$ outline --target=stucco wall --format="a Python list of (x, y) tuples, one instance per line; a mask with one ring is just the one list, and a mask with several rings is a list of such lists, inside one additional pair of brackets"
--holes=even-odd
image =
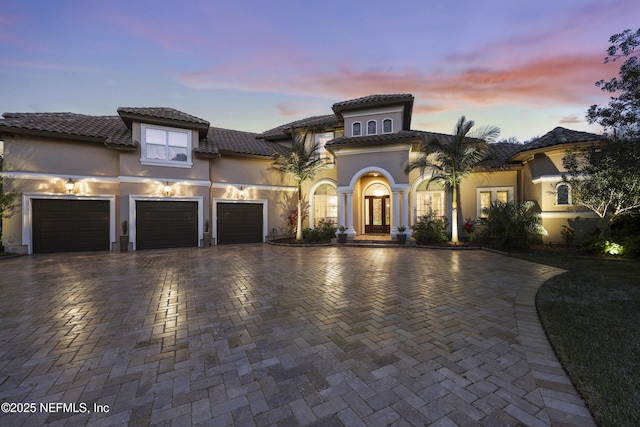
[(354, 152), (350, 153), (342, 152), (338, 152), (336, 164), (337, 164), (337, 176), (338, 186), (348, 186), (352, 180), (361, 170), (372, 167), (376, 167), (384, 170), (390, 173), (396, 184), (408, 184), (408, 176), (404, 171), (407, 162), (409, 151), (409, 147), (405, 145), (394, 147), (384, 147), (384, 151), (376, 152)]

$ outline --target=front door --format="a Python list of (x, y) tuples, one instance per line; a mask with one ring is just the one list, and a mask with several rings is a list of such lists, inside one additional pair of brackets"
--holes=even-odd
[(390, 233), (390, 213), (389, 196), (365, 196), (365, 233)]

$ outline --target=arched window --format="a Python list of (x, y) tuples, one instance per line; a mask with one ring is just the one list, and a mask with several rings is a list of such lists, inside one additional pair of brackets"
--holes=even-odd
[(556, 187), (556, 205), (572, 205), (571, 196), (571, 189), (569, 184), (565, 183), (559, 183)]
[(373, 135), (377, 133), (377, 123), (375, 120), (371, 120), (367, 122), (367, 135)]
[(352, 136), (361, 136), (362, 134), (362, 124), (359, 122), (354, 122), (352, 125)]
[(322, 184), (316, 188), (313, 196), (314, 222), (314, 226), (317, 227), (321, 221), (329, 222), (337, 226), (338, 216), (338, 200), (336, 188), (329, 184)]
[(383, 133), (392, 133), (393, 131), (393, 123), (391, 119), (384, 119), (383, 122)]
[(423, 216), (426, 215), (445, 216), (445, 191), (442, 189), (436, 189), (428, 190), (428, 179), (419, 184), (416, 190), (416, 215), (418, 219)]

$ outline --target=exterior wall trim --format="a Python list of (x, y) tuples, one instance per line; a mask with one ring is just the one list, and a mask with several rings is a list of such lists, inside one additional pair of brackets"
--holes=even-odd
[(578, 217), (585, 218), (599, 218), (594, 212), (590, 211), (544, 211), (540, 214), (542, 219), (555, 219), (574, 218)]
[(226, 189), (230, 187), (245, 187), (254, 189), (258, 190), (273, 191), (286, 191), (293, 192), (297, 191), (297, 187), (293, 186), (275, 185), (252, 184), (246, 183), (215, 182), (211, 183), (212, 188)]

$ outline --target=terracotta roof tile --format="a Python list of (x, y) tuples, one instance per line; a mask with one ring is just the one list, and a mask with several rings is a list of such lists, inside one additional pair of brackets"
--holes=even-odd
[(414, 98), (412, 94), (384, 94), (380, 95), (372, 95), (340, 102), (333, 104), (334, 111), (342, 109), (346, 107), (352, 107), (354, 106), (359, 107), (371, 105), (373, 106), (381, 104), (412, 102)]
[(27, 133), (35, 133), (57, 135), (68, 135), (83, 138), (100, 140), (109, 146), (124, 148), (135, 148), (138, 144), (132, 140), (130, 131), (118, 116), (93, 116), (71, 113), (5, 113), (0, 121), (0, 130)]
[(315, 116), (302, 119), (282, 125), (266, 131), (259, 135), (260, 138), (267, 139), (283, 139), (290, 138), (291, 130), (296, 128), (319, 129), (340, 126), (340, 123), (334, 114), (329, 115)]
[(171, 108), (163, 107), (121, 107), (117, 109), (119, 116), (130, 115), (151, 118), (155, 118), (178, 121), (189, 123), (209, 126), (209, 122), (207, 121)]
[(254, 133), (211, 127), (208, 134), (207, 140), (209, 144), (221, 153), (225, 152), (248, 155), (253, 155), (269, 157), (275, 153), (286, 154), (291, 150), (280, 144), (264, 140), (258, 138), (259, 134)]
[(603, 136), (587, 132), (570, 130), (562, 127), (556, 127), (551, 131), (528, 144), (524, 145), (522, 151), (548, 147), (562, 144), (598, 141), (603, 140)]
[(423, 133), (418, 131), (401, 131), (396, 133), (382, 134), (364, 136), (350, 137), (343, 137), (337, 138), (327, 143), (326, 145), (328, 149), (347, 147), (371, 146), (392, 144), (398, 142), (406, 142), (423, 138)]

